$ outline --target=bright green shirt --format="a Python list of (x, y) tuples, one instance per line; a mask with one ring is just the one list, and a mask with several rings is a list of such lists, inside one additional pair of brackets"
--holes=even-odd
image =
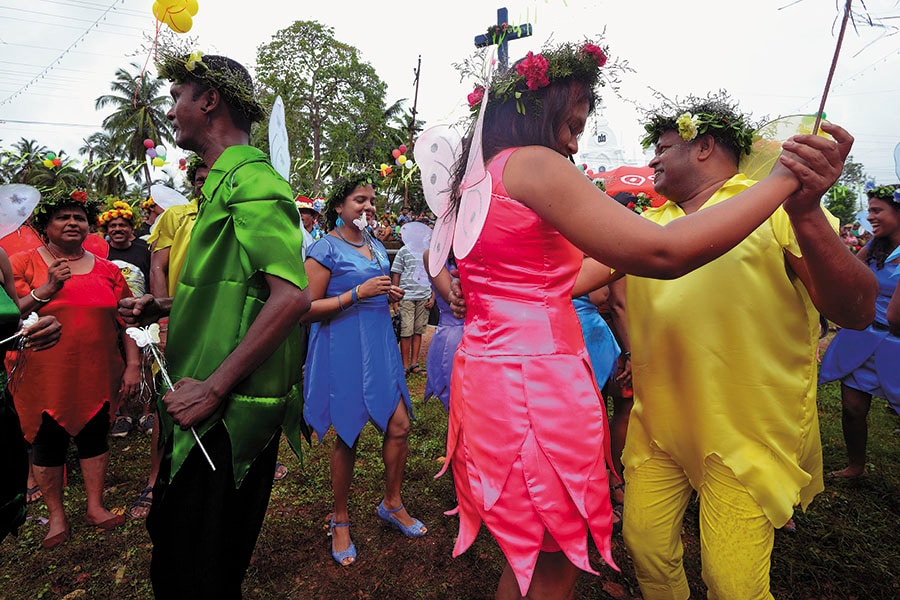
[[(187, 377), (205, 381), (243, 339), (269, 295), (264, 275), (274, 275), (304, 289), (308, 285), (301, 258), (302, 241), (297, 212), (289, 185), (272, 167), (263, 151), (247, 146), (233, 146), (226, 149), (212, 167), (203, 189), (206, 200), (200, 207), (172, 305), (166, 353), (172, 382)], [(303, 338), (298, 324), (279, 348), (233, 390), (214, 415), (196, 429), (201, 435), (220, 420), (224, 422), (232, 442), (235, 482), (238, 487), (253, 460), (283, 428), (295, 451), (299, 451), (299, 426), (303, 400), (299, 390)], [(166, 418), (174, 439), (172, 472), (173, 477), (195, 444), (191, 432), (172, 427), (172, 421)]]

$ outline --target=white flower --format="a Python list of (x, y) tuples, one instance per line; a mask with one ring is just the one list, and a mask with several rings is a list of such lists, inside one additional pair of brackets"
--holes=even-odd
[(358, 218), (353, 220), (353, 224), (361, 231), (365, 230), (367, 224), (367, 219), (365, 213)]
[(39, 319), (38, 315), (33, 311), (23, 322), (23, 329), (30, 327), (36, 323)]
[(688, 113), (684, 113), (677, 118), (676, 123), (679, 135), (681, 136), (684, 141), (689, 142), (696, 138), (698, 131), (699, 117)]

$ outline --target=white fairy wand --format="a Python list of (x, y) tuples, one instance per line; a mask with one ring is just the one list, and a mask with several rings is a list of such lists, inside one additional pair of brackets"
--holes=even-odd
[[(165, 362), (157, 346), (160, 342), (159, 331), (159, 326), (156, 322), (146, 327), (130, 327), (126, 329), (126, 333), (135, 341), (138, 347), (150, 352), (157, 365), (165, 383), (169, 390), (174, 390), (174, 386), (165, 367)], [(216, 470), (214, 463), (203, 445), (193, 425), (190, 429), (197, 444), (201, 450), (213, 471)]]
[(23, 322), (23, 326), (18, 332), (11, 336), (3, 340), (0, 340), (0, 345), (7, 343), (23, 335), (24, 331), (29, 327), (35, 324), (39, 319), (38, 315), (33, 311)]

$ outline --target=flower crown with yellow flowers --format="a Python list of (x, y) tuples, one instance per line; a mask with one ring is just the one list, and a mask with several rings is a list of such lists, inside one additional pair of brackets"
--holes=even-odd
[[(529, 51), (526, 57), (504, 72), (496, 74), (491, 82), (488, 101), (490, 105), (496, 103), (500, 104), (515, 100), (519, 114), (526, 114), (526, 104), (537, 102), (531, 93), (547, 86), (553, 81), (564, 79), (587, 82), (592, 89), (604, 84), (601, 78), (601, 68), (607, 64), (608, 57), (605, 49), (590, 41), (579, 44), (565, 43), (555, 47), (546, 47), (538, 54)], [(477, 85), (467, 98), (470, 109), (476, 113), (484, 97), (484, 85)]]
[(97, 219), (97, 226), (104, 227), (111, 221), (118, 218), (123, 218), (130, 222), (135, 226), (140, 222), (140, 216), (130, 204), (114, 197), (107, 198), (107, 205), (111, 207), (106, 211), (100, 214)]
[(756, 128), (749, 121), (749, 117), (740, 113), (737, 109), (737, 105), (730, 100), (726, 92), (721, 91), (704, 98), (690, 96), (682, 102), (674, 102), (658, 95), (664, 102), (662, 107), (644, 111), (646, 121), (644, 128), (647, 134), (641, 141), (643, 147), (647, 148), (657, 143), (662, 134), (670, 130), (675, 130), (685, 142), (690, 142), (702, 135), (710, 135), (719, 142), (733, 148), (739, 158), (741, 154), (750, 154)]

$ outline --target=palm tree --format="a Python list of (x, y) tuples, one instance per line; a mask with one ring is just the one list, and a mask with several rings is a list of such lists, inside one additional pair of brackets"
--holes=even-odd
[(94, 189), (99, 196), (119, 196), (128, 188), (123, 168), (119, 163), (126, 154), (123, 148), (115, 144), (109, 134), (102, 132), (95, 132), (83, 140), (84, 145), (79, 148), (79, 153), (87, 158), (87, 164), (85, 170), (87, 177), (87, 186)]
[(58, 156), (62, 161), (62, 165), (58, 167), (47, 167), (40, 163), (35, 165), (32, 172), (29, 177), (28, 183), (39, 189), (43, 193), (58, 188), (67, 189), (84, 188), (87, 181), (85, 175), (72, 166), (72, 162), (66, 157), (65, 153), (61, 151)]
[(151, 179), (149, 169), (146, 165), (144, 139), (152, 139), (158, 144), (162, 142), (174, 143), (172, 128), (165, 115), (170, 103), (169, 96), (159, 94), (164, 84), (163, 80), (152, 78), (136, 63), (130, 63), (136, 74), (122, 68), (118, 69), (110, 86), (113, 93), (98, 97), (95, 102), (95, 108), (99, 110), (109, 106), (114, 107), (114, 112), (105, 118), (102, 124), (114, 144), (124, 147), (127, 151), (128, 157), (144, 164), (144, 179), (148, 186)]
[(14, 165), (13, 180), (22, 183), (27, 183), (34, 165), (39, 165), (43, 159), (43, 156), (50, 150), (45, 146), (40, 144), (35, 140), (28, 140), (23, 137), (13, 145), (13, 149), (17, 156), (14, 160)]

